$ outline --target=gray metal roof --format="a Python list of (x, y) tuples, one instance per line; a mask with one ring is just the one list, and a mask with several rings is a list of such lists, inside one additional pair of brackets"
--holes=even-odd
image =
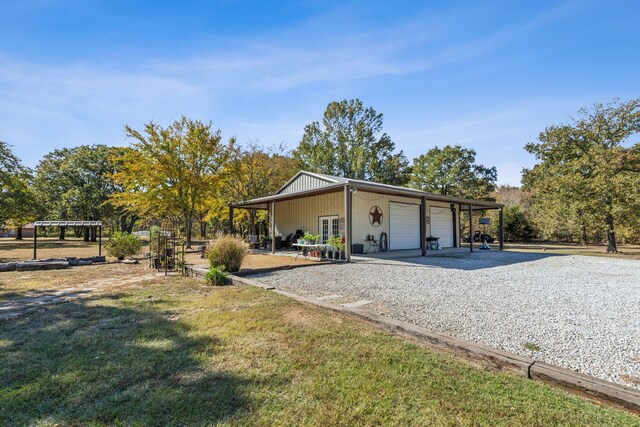
[(80, 227), (80, 226), (84, 227), (93, 226), (102, 226), (102, 221), (35, 221), (34, 224), (36, 226), (54, 226), (63, 227), (61, 226), (70, 227)]

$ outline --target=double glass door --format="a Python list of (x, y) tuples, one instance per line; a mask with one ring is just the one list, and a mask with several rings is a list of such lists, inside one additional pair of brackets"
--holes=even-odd
[(319, 218), (319, 231), (321, 242), (319, 243), (325, 244), (332, 237), (339, 235), (339, 216), (324, 216)]

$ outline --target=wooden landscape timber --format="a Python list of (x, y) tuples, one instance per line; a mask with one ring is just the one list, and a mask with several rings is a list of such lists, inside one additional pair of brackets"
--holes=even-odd
[(50, 259), (42, 260), (21, 261), (15, 262), (0, 263), (0, 272), (15, 271), (31, 271), (44, 270), (65, 269), (74, 266), (90, 265), (96, 263), (102, 263), (106, 262), (106, 258), (103, 256), (94, 256), (96, 257), (82, 258)]

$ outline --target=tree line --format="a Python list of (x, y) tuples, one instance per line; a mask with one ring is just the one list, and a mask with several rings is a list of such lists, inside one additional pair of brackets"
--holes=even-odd
[[(579, 111), (580, 116), (571, 123), (550, 126), (541, 133), (536, 143), (529, 143), (524, 148), (538, 160), (534, 167), (523, 171), (523, 187), (496, 187), (497, 169), (477, 164), (475, 150), (457, 146), (434, 147), (410, 162), (383, 130), (383, 115), (356, 99), (329, 103), (321, 120), (306, 125), (299, 145), (290, 153), (282, 146), (266, 147), (256, 143), (239, 144), (234, 137), (225, 139), (212, 123), (182, 117), (165, 128), (151, 121), (140, 130), (125, 125), (125, 133), (130, 142), (128, 147), (89, 145), (55, 150), (45, 155), (34, 170), (25, 168), (6, 143), (0, 142), (0, 225), (19, 226), (34, 219), (103, 220), (114, 230), (130, 233), (138, 223), (171, 215), (181, 218), (188, 245), (198, 226), (200, 235), (227, 228), (227, 207), (231, 203), (272, 194), (300, 169), (316, 172), (415, 188), (438, 194), (505, 202), (505, 232), (508, 240), (553, 239), (588, 242), (607, 241), (611, 252), (616, 250), (616, 233), (628, 241), (637, 241), (640, 224), (637, 207), (640, 203), (640, 145), (628, 141), (640, 129), (639, 100), (601, 104)], [(242, 210), (236, 217), (238, 229), (248, 233), (265, 214)]]

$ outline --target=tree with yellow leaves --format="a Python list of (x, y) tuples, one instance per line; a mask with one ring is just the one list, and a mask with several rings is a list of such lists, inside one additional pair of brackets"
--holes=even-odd
[(183, 217), (187, 248), (191, 246), (192, 226), (197, 209), (206, 204), (207, 200), (218, 196), (220, 188), (220, 175), (233, 151), (235, 141), (232, 137), (226, 144), (222, 141), (221, 130), (212, 130), (212, 124), (190, 119), (183, 117), (165, 128), (152, 121), (146, 124), (142, 133), (126, 125), (125, 129), (127, 137), (133, 139), (132, 147), (116, 160), (122, 165), (113, 176), (114, 181), (125, 190), (114, 195), (114, 203), (142, 216), (159, 216), (174, 215)]

